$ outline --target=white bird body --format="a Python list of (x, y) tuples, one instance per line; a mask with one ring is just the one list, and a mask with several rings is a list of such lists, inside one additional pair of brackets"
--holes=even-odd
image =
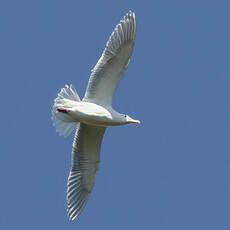
[(67, 111), (68, 115), (72, 118), (72, 122), (80, 122), (91, 125), (107, 127), (110, 126), (116, 126), (123, 125), (128, 123), (127, 120), (130, 123), (139, 123), (139, 121), (131, 118), (127, 115), (121, 114), (114, 110), (112, 107), (108, 106), (104, 106), (89, 102), (85, 102), (79, 101), (81, 102), (75, 102), (74, 104), (72, 103), (70, 108), (66, 107), (68, 112)]
[(107, 126), (113, 126), (123, 125), (131, 123), (141, 123), (126, 115), (119, 113), (112, 108), (112, 102), (115, 90), (125, 72), (130, 60), (133, 49), (136, 36), (136, 21), (134, 12), (129, 11), (116, 27), (111, 36), (101, 57), (95, 66), (92, 71), (84, 98), (81, 101), (75, 89), (72, 85), (63, 87), (54, 101), (52, 113), (52, 118), (56, 129), (59, 134), (66, 137), (71, 133), (78, 122), (79, 124), (73, 143), (72, 156), (72, 167), (68, 178), (67, 191), (67, 201), (68, 205), (67, 210), (70, 220), (74, 220), (81, 212), (86, 204), (95, 182), (95, 177), (99, 166), (100, 158), (100, 151), (101, 143)]
[(91, 125), (102, 126), (106, 126), (104, 127), (110, 126), (119, 122), (119, 120), (117, 119), (113, 119), (115, 118), (114, 114), (119, 114), (111, 108), (107, 108), (97, 104), (89, 102), (77, 102), (76, 106), (70, 111), (70, 115), (72, 115), (74, 119), (79, 120), (77, 121), (82, 122)]

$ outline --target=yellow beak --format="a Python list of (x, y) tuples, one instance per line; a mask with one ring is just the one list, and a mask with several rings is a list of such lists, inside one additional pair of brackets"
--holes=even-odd
[(141, 122), (138, 120), (133, 120), (134, 123), (140, 124)]

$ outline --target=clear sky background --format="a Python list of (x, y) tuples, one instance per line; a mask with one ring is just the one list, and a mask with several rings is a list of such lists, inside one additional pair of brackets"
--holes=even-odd
[[(69, 1), (49, 0), (31, 1), (1, 0), (0, 5), (0, 41), (1, 123), (0, 142), (1, 146), (0, 161), (0, 230), (23, 229), (53, 229), (57, 230), (86, 229), (139, 229), (176, 230), (213, 229), (230, 230), (230, 224), (230, 1), (195, 0), (113, 1)], [(66, 213), (66, 184), (70, 166), (73, 134), (66, 139), (58, 135), (52, 125), (51, 112), (53, 101), (60, 89), (66, 84), (73, 83), (82, 98), (91, 70), (97, 62), (114, 27), (131, 8), (136, 12), (137, 24), (137, 38), (132, 58), (128, 70), (117, 91), (114, 100), (114, 108), (119, 111), (142, 121), (141, 125), (129, 125), (121, 127), (108, 128), (104, 137), (101, 152), (101, 162), (94, 189), (84, 210), (77, 220), (69, 223)]]

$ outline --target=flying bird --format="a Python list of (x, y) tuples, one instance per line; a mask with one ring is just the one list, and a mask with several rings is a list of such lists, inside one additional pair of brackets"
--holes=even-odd
[(99, 60), (92, 70), (84, 98), (81, 100), (76, 91), (73, 85), (65, 85), (58, 94), (54, 102), (52, 110), (52, 119), (57, 132), (66, 137), (73, 131), (78, 123), (78, 127), (74, 138), (72, 150), (72, 166), (69, 174), (67, 186), (67, 212), (70, 220), (72, 221), (79, 216), (86, 204), (95, 182), (95, 177), (99, 166), (100, 158), (100, 152), (101, 144), (105, 131), (108, 126), (117, 126), (132, 123), (140, 123), (140, 121), (134, 119), (127, 115), (119, 113), (112, 108), (112, 102), (115, 91), (120, 80), (124, 74), (128, 66), (135, 42), (136, 34), (136, 20), (134, 11), (129, 11), (115, 28), (111, 35)]

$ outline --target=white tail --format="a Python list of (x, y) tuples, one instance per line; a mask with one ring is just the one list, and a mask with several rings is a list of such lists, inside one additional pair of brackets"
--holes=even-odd
[(61, 108), (69, 108), (73, 107), (76, 103), (77, 102), (81, 101), (73, 85), (67, 86), (69, 85), (65, 85), (65, 88), (62, 88), (57, 97), (54, 101), (54, 104), (52, 110), (52, 120), (57, 132), (65, 137), (66, 137), (73, 131), (76, 126), (76, 122), (73, 122), (71, 118), (70, 118), (68, 114), (60, 112), (56, 109)]

